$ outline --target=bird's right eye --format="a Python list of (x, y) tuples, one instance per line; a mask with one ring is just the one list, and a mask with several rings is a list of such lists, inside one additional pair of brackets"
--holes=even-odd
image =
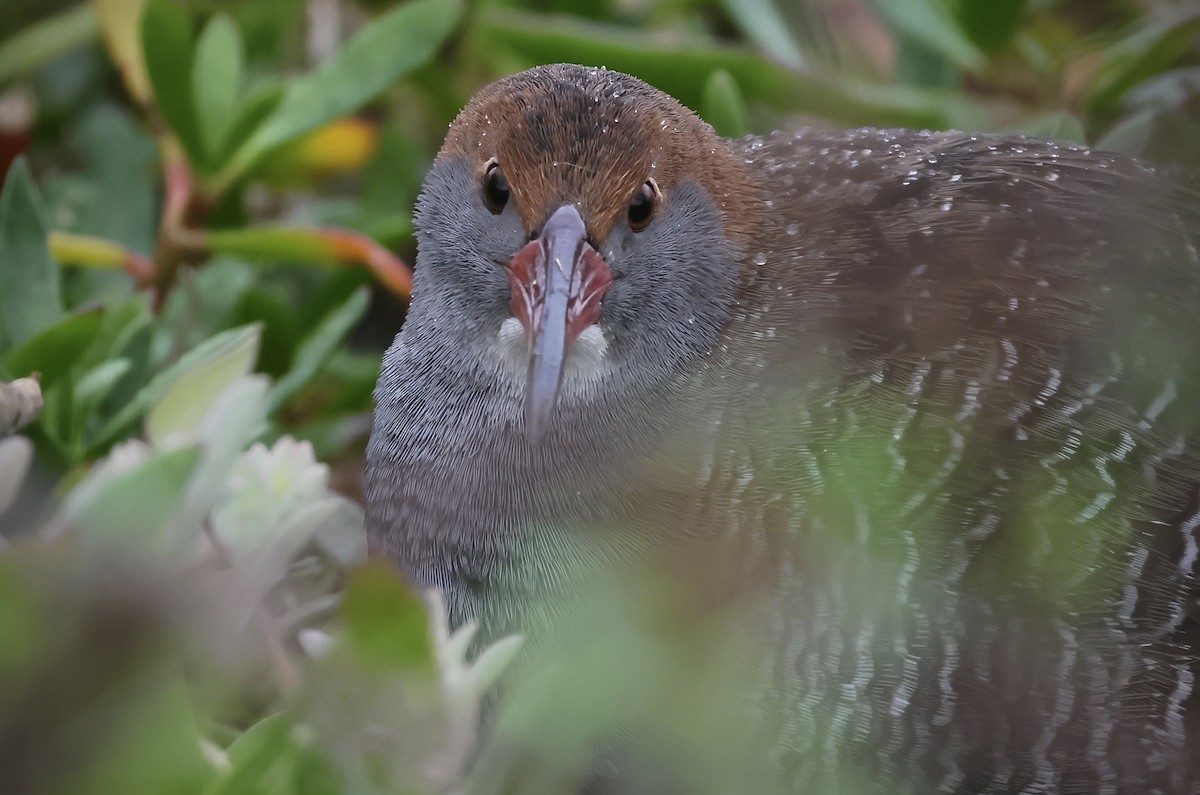
[(509, 185), (498, 164), (495, 160), (491, 160), (486, 167), (483, 182), (483, 197), (485, 205), (494, 214), (500, 214), (508, 202), (510, 194)]

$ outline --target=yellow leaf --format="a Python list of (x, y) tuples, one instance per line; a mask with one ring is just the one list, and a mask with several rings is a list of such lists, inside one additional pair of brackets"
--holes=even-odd
[(140, 23), (145, 8), (150, 0), (92, 0), (110, 54), (122, 74), (126, 88), (133, 99), (145, 108), (151, 105), (153, 96), (140, 45)]
[(262, 168), (262, 176), (270, 183), (279, 186), (302, 184), (358, 171), (370, 160), (376, 150), (378, 134), (375, 124), (361, 118), (349, 117), (332, 122), (304, 136), (267, 159)]

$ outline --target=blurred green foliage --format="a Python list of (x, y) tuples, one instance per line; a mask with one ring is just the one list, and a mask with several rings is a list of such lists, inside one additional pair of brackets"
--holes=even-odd
[[(335, 486), (354, 496), (379, 355), (401, 322), (413, 245), (410, 214), (423, 175), (453, 114), (485, 82), (540, 62), (577, 61), (630, 72), (677, 96), (728, 136), (801, 123), (1013, 131), (1073, 140), (1168, 162), (1200, 167), (1200, 12), (1187, 0), (605, 0), (351, 2), (341, 0), (60, 0), (4, 3), (0, 14), (0, 383), (39, 372), (45, 404), (26, 441), (0, 438), (0, 495), (4, 550), (0, 557), (0, 778), (11, 792), (435, 792), (463, 785), (489, 792), (512, 780), (514, 758), (526, 791), (562, 786), (586, 764), (578, 730), (564, 728), (564, 715), (608, 725), (617, 710), (634, 710), (696, 746), (727, 748), (730, 738), (718, 730), (729, 703), (681, 703), (652, 692), (623, 692), (616, 671), (633, 668), (644, 681), (690, 681), (672, 692), (719, 692), (723, 663), (699, 666), (643, 623), (631, 622), (620, 648), (582, 646), (577, 665), (548, 669), (518, 689), (529, 697), (502, 720), (504, 742), (486, 751), (473, 778), (463, 779), (483, 692), (515, 652), (516, 640), (503, 641), (469, 664), (470, 628), (453, 635), (382, 566), (366, 566), (361, 513)], [(732, 792), (728, 755), (714, 754), (689, 775), (690, 791)]]

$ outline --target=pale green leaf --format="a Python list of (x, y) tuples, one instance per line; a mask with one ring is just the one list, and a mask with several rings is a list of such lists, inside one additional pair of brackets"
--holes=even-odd
[(4, 40), (0, 45), (0, 83), (4, 83), (16, 77), (30, 73), (68, 52), (92, 41), (97, 37), (99, 29), (96, 12), (91, 6), (85, 4), (74, 7), (29, 26)]
[(171, 0), (150, 0), (142, 19), (141, 28), (141, 43), (146, 69), (158, 109), (181, 143), (193, 166), (202, 167), (205, 163), (204, 148), (195, 110), (193, 91), (194, 42), (191, 18), (182, 5)]
[(10, 351), (3, 359), (5, 367), (13, 376), (26, 376), (35, 371), (41, 373), (41, 383), (44, 389), (51, 387), (79, 358), (89, 342), (93, 340), (104, 318), (104, 308), (96, 308), (67, 316), (27, 340), (20, 346)]
[(720, 135), (732, 138), (741, 137), (749, 132), (745, 104), (737, 83), (727, 70), (720, 69), (713, 72), (705, 84), (701, 108), (704, 119), (709, 122)]
[(79, 429), (85, 428), (88, 421), (96, 411), (118, 382), (131, 368), (132, 364), (128, 359), (116, 358), (105, 362), (93, 368), (79, 378), (75, 384), (72, 410), (75, 418), (73, 427)]
[(210, 167), (217, 168), (220, 164), (215, 161), (222, 149), (225, 138), (237, 119), (243, 78), (244, 50), (239, 29), (228, 15), (218, 14), (206, 24), (197, 41), (194, 67), (192, 73), (195, 109), (200, 136)]
[(261, 160), (264, 155), (326, 123), (355, 111), (402, 76), (431, 58), (453, 29), (464, 9), (460, 0), (413, 0), (396, 7), (371, 22), (341, 49), (314, 70), (289, 85), (278, 108), (236, 153), (229, 171), (222, 176), (226, 184)]
[[(229, 330), (210, 338), (182, 356), (179, 360), (158, 374), (132, 397), (118, 413), (110, 419), (96, 436), (95, 444), (100, 445), (108, 442), (130, 426), (151, 406), (158, 403), (178, 379), (194, 370), (206, 371), (214, 360), (226, 362), (226, 366), (233, 367), (244, 356), (249, 355), (252, 362), (257, 352), (260, 330), (258, 324)], [(174, 410), (169, 407), (162, 419), (164, 431), (176, 422), (185, 424), (194, 417), (185, 409)], [(215, 395), (211, 395), (208, 400), (201, 400), (203, 413)]]
[(337, 347), (366, 311), (369, 303), (369, 291), (363, 287), (358, 289), (339, 307), (329, 313), (301, 343), (297, 350), (291, 370), (276, 383), (268, 395), (269, 411), (274, 412), (310, 382)]
[(146, 437), (153, 444), (161, 444), (174, 434), (188, 434), (195, 431), (217, 397), (231, 384), (251, 372), (257, 357), (259, 342), (258, 327), (250, 327), (227, 339), (224, 344), (211, 348), (206, 356), (193, 358), (186, 369), (180, 369), (151, 407), (146, 418)]
[(177, 509), (199, 455), (199, 449), (194, 446), (163, 452), (149, 452), (137, 445), (118, 448), (67, 496), (62, 511), (53, 526), (57, 529), (74, 529), (93, 541), (111, 541), (124, 540), (134, 542), (144, 549), (166, 552), (178, 549), (179, 545), (162, 532)]

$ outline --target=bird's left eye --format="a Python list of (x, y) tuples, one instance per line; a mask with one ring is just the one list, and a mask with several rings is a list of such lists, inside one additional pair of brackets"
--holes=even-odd
[(646, 228), (652, 218), (657, 198), (659, 193), (657, 184), (652, 180), (647, 180), (639, 189), (630, 202), (628, 210), (628, 220), (631, 228), (634, 232), (639, 232)]

